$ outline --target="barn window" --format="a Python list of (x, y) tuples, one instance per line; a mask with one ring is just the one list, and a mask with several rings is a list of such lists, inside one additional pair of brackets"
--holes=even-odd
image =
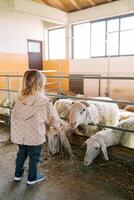
[(57, 29), (49, 30), (48, 33), (48, 55), (49, 59), (64, 59), (66, 57), (65, 42), (65, 28), (59, 28)]
[(119, 53), (119, 19), (110, 19), (112, 20), (108, 20), (107, 23), (107, 55), (113, 56), (114, 55), (118, 55)]
[(111, 56), (133, 55), (134, 53), (134, 36), (133, 38), (134, 32), (134, 14), (129, 15), (119, 16), (116, 17), (103, 19), (84, 23), (80, 24), (73, 25), (72, 32), (73, 43), (72, 44), (72, 57), (75, 59), (82, 59), (86, 58), (87, 59), (91, 57), (105, 57), (110, 55)]
[(73, 56), (74, 59), (78, 59), (85, 58), (85, 59), (90, 57), (90, 23), (84, 23), (82, 24), (74, 25), (73, 28)]
[(125, 17), (121, 18), (120, 27), (121, 28), (120, 33), (120, 55), (127, 55), (134, 54), (134, 16), (129, 16), (131, 17)]
[(106, 21), (101, 21), (99, 22), (95, 22), (91, 23), (91, 57), (104, 56), (105, 56), (106, 46), (105, 44), (106, 40), (106, 33), (105, 35), (106, 29)]

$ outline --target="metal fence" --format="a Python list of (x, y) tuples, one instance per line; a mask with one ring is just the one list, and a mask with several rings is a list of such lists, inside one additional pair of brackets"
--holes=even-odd
[[(99, 92), (101, 89), (101, 80), (108, 80), (106, 79), (113, 80), (134, 80), (134, 77), (129, 77), (121, 76), (123, 77), (117, 76), (97, 76), (90, 75), (86, 76), (79, 76), (75, 77), (69, 76), (46, 76), (47, 79), (51, 78), (52, 79), (58, 79), (58, 81), (61, 81), (63, 79), (87, 79), (92, 80), (90, 79), (95, 79), (99, 80)], [(67, 95), (62, 95), (62, 89), (60, 88), (58, 88), (57, 93), (58, 94), (51, 93), (47, 93), (45, 94), (51, 97), (64, 98), (66, 99), (67, 98), (79, 100), (87, 100), (101, 102), (110, 103), (114, 103), (128, 105), (134, 105), (134, 102), (126, 101), (113, 100), (99, 99), (84, 97), (71, 96)], [(1, 74), (0, 77), (6, 78), (7, 82), (7, 89), (4, 88), (0, 88), (0, 92), (7, 92), (9, 101), (9, 105), (8, 107), (0, 106), (1, 107), (9, 109), (9, 116), (7, 116), (9, 119), (9, 124), (10, 122), (12, 107), (11, 103), (12, 97), (12, 93), (18, 93), (18, 90), (13, 90), (11, 86), (11, 79), (13, 78), (17, 78), (18, 80), (24, 76), (20, 75), (5, 75)], [(134, 132), (134, 130), (118, 128), (116, 127), (108, 126), (97, 124), (98, 127), (103, 128), (108, 128), (116, 130), (120, 130), (130, 132)], [(58, 82), (58, 87), (62, 87), (61, 86), (61, 82), (60, 85)], [(92, 124), (90, 125), (95, 125), (93, 124)], [(20, 88), (20, 85), (19, 86)]]

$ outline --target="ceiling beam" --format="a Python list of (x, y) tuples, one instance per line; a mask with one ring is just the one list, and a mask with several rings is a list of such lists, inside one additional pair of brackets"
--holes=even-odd
[(46, 4), (54, 7), (58, 7), (58, 8), (67, 12), (69, 12), (69, 8), (68, 10), (67, 7), (65, 7), (63, 3), (62, 3), (58, 0), (43, 0), (45, 4), (46, 2)]
[(74, 7), (78, 10), (82, 9), (81, 8), (75, 0), (70, 0), (70, 1)]
[(97, 4), (92, 0), (88, 0), (88, 2), (92, 5), (90, 6), (95, 6)]

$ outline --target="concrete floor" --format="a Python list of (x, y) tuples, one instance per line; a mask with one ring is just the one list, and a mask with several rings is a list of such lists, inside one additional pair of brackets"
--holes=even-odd
[[(25, 174), (22, 181), (19, 183), (14, 183), (13, 180), (16, 153), (17, 151), (17, 146), (12, 144), (6, 143), (1, 143), (0, 146), (0, 200), (134, 200), (134, 170), (133, 166), (134, 162), (131, 158), (127, 160), (120, 156), (123, 150), (117, 147), (109, 150), (110, 156), (110, 161), (106, 162), (101, 156), (97, 158), (93, 164), (89, 167), (84, 167), (83, 162), (84, 150), (81, 150), (74, 146), (75, 153), (79, 159), (76, 165), (68, 159), (63, 159), (58, 156), (52, 157), (47, 155), (46, 149), (47, 148), (43, 147), (42, 156), (41, 158), (42, 160), (39, 167), (42, 172), (46, 174), (47, 179), (40, 183), (33, 186), (26, 186), (27, 170), (27, 161), (26, 166)], [(0, 133), (0, 138), (3, 137), (3, 131), (5, 131), (5, 139), (8, 134), (8, 131), (3, 129)], [(129, 157), (134, 156), (133, 152), (131, 156)]]

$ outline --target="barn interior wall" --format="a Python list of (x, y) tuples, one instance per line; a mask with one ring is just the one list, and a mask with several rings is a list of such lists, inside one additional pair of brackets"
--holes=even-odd
[[(132, 0), (122, 0), (120, 1), (119, 1), (103, 5), (88, 9), (83, 10), (76, 12), (70, 13), (69, 16), (69, 23), (72, 24), (87, 21), (93, 20), (97, 20), (103, 18), (125, 14), (130, 13), (134, 13), (134, 1)], [(96, 74), (107, 75), (108, 69), (108, 58), (101, 58), (79, 59), (74, 59), (72, 60), (70, 55), (70, 74)], [(116, 76), (134, 76), (134, 69), (133, 65), (134, 61), (134, 56), (123, 56), (121, 57), (111, 57), (110, 60), (110, 71), (111, 75)], [(112, 97), (118, 99), (125, 99), (134, 100), (134, 96), (133, 87), (134, 81), (118, 81), (112, 80), (114, 81), (110, 81), (109, 85), (109, 92)], [(99, 92), (99, 87), (98, 89), (99, 84), (97, 80), (84, 80), (84, 94), (87, 96), (98, 96)], [(107, 81), (101, 81), (101, 96), (105, 95), (107, 88)], [(71, 50), (71, 45), (70, 48)]]
[[(70, 73), (73, 74), (84, 74), (91, 74), (96, 75), (107, 76), (108, 68), (108, 58), (91, 58), (93, 59), (83, 60), (70, 60)], [(128, 56), (126, 57), (114, 57), (110, 58), (110, 75), (113, 76), (134, 76), (134, 69), (133, 65), (134, 61), (134, 57), (132, 56)], [(110, 88), (109, 90), (112, 97), (117, 99), (121, 98), (130, 99), (130, 100), (134, 99), (133, 87), (134, 81), (120, 80), (111, 80), (110, 83)], [(84, 94), (87, 96), (98, 96), (99, 92), (99, 84), (98, 80), (89, 80), (85, 79), (84, 82)], [(104, 96), (107, 88), (107, 81), (103, 80), (101, 82), (101, 95)]]
[[(44, 42), (44, 24), (41, 20), (37, 20), (31, 16), (14, 12), (0, 11), (0, 74), (23, 74), (26, 69), (27, 71), (28, 67), (28, 58), (27, 41), (28, 39), (39, 40)], [(12, 78), (11, 81), (11, 89), (18, 90), (20, 81), (16, 78)], [(7, 84), (7, 78), (0, 77), (0, 88), (2, 88), (7, 89), (8, 85)], [(5, 96), (7, 96), (7, 92), (0, 92), (0, 97)]]
[[(45, 24), (42, 19), (37, 18), (34, 16), (23, 13), (14, 12), (0, 11), (1, 36), (0, 39), (0, 73), (23, 73), (28, 67), (27, 41), (27, 39), (39, 40), (43, 41), (44, 47), (43, 55), (44, 59), (44, 69), (57, 69), (57, 66), (59, 66), (59, 61), (53, 60), (46, 60), (46, 32), (45, 27), (48, 28)], [(80, 11), (68, 14), (69, 26), (66, 26), (67, 30), (67, 55), (66, 59), (62, 63), (64, 72), (64, 64), (67, 74), (103, 74), (107, 75), (108, 67), (108, 58), (96, 58), (76, 60), (71, 60), (71, 47), (70, 32), (69, 28), (72, 23), (76, 23), (84, 21), (98, 19), (111, 16), (114, 16), (127, 13), (134, 12), (134, 0), (123, 0)], [(114, 75), (124, 75), (122, 76), (130, 75), (132, 76), (134, 72), (133, 64), (134, 58), (132, 55), (127, 57), (114, 57), (110, 59), (110, 72)], [(133, 98), (133, 81), (111, 81), (110, 86), (110, 91), (112, 95), (116, 98)], [(98, 81), (90, 81), (84, 80), (84, 91), (85, 95), (90, 96), (98, 96)], [(107, 86), (107, 81), (101, 81), (101, 95), (105, 95), (106, 90)], [(65, 90), (69, 90), (69, 83), (64, 80), (63, 84)], [(48, 86), (51, 87), (57, 87), (55, 86)]]
[(1, 72), (10, 73), (23, 73), (28, 67), (28, 60), (27, 45), (27, 41), (28, 39), (39, 40), (44, 42), (44, 25), (42, 21), (36, 20), (31, 17), (24, 14), (20, 14), (13, 12), (5, 12), (0, 11), (0, 24), (1, 28), (0, 35), (0, 74)]

